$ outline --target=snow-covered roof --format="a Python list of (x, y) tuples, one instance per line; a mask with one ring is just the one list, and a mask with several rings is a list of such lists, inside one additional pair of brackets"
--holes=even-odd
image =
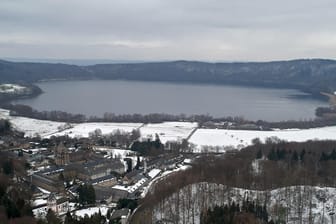
[(152, 169), (152, 170), (148, 172), (148, 176), (151, 178), (156, 178), (154, 177), (158, 176), (161, 171), (160, 169)]
[(141, 179), (133, 185), (126, 187), (127, 186), (117, 185), (116, 185), (111, 188), (115, 189), (127, 191), (127, 192), (132, 193), (134, 192), (144, 184), (147, 180), (147, 178), (143, 178)]
[(22, 149), (22, 151), (27, 153), (32, 152), (30, 153), (34, 154), (38, 153), (42, 151), (47, 151), (47, 148), (36, 148), (34, 149)]
[(47, 204), (47, 200), (45, 199), (37, 199), (33, 201), (32, 205), (35, 207)]
[(184, 162), (185, 164), (189, 164), (193, 161), (190, 159), (184, 159), (183, 163)]
[(39, 187), (37, 187), (42, 193), (46, 194), (50, 194), (51, 192)]

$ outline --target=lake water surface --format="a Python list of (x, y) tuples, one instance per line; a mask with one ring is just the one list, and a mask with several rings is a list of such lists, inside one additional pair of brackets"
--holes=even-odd
[(293, 120), (300, 120), (314, 118), (315, 109), (319, 106), (327, 106), (327, 102), (320, 101), (309, 97), (299, 97), (306, 94), (295, 90), (229, 86), (215, 85), (183, 84), (150, 82), (101, 80), (95, 80), (91, 81), (63, 81), (38, 83), (38, 86), (45, 92), (36, 98), (19, 100), (13, 102), (29, 105), (38, 110), (59, 110), (74, 113), (101, 116), (106, 112), (112, 112), (116, 114), (128, 114), (139, 113), (144, 114), (155, 113), (179, 114), (183, 113), (188, 115), (195, 114), (208, 114), (215, 117), (232, 116), (242, 116), (247, 119), (254, 120), (262, 119), (270, 121)]

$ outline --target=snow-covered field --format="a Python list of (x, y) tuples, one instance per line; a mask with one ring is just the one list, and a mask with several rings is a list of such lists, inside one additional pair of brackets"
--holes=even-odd
[(58, 122), (41, 120), (34, 119), (23, 117), (10, 116), (8, 110), (0, 109), (0, 118), (9, 120), (15, 129), (21, 131), (25, 133), (25, 136), (34, 136), (39, 135), (43, 137), (50, 135), (59, 131), (58, 127), (66, 125), (62, 122)]
[(58, 132), (58, 128), (61, 126), (65, 125), (65, 123), (59, 122), (48, 121), (33, 119), (21, 117), (17, 117), (13, 119), (10, 119), (10, 122), (13, 124), (14, 128), (25, 133), (25, 136), (29, 136), (32, 137), (38, 135), (42, 137), (50, 136), (54, 133)]
[[(54, 135), (56, 136), (67, 135), (71, 137), (88, 137), (90, 132), (92, 132), (99, 128), (102, 132), (102, 134), (109, 134), (118, 129), (126, 132), (130, 132), (134, 129), (138, 128), (143, 124), (141, 123), (89, 123), (73, 124), (69, 124), (62, 122), (56, 122), (52, 121), (40, 120), (30, 118), (15, 116), (10, 116), (8, 110), (0, 109), (0, 118), (7, 119), (12, 123), (15, 129), (24, 132), (26, 136), (34, 136), (38, 135), (42, 137), (50, 137)], [(63, 129), (68, 125), (68, 129)]]
[[(140, 127), (143, 123), (97, 123), (89, 123), (73, 124), (69, 124), (62, 122), (40, 120), (29, 118), (24, 117), (10, 116), (8, 110), (0, 109), (0, 118), (7, 119), (13, 124), (14, 128), (25, 133), (25, 136), (34, 136), (39, 135), (42, 137), (50, 137), (54, 135), (56, 136), (67, 135), (71, 137), (88, 137), (90, 132), (100, 129), (103, 134), (108, 134), (118, 130), (129, 132)], [(69, 129), (65, 129), (66, 126)]]
[(163, 220), (170, 220), (174, 223), (200, 223), (200, 215), (202, 210), (219, 205), (223, 205), (234, 202), (242, 204), (243, 200), (257, 201), (262, 205), (267, 199), (267, 210), (271, 219), (276, 220), (283, 220), (283, 223), (293, 224), (298, 223), (314, 223), (318, 224), (323, 223), (327, 224), (336, 222), (335, 208), (336, 204), (336, 200), (335, 196), (336, 192), (336, 188), (326, 188), (306, 186), (293, 186), (285, 188), (281, 188), (268, 191), (258, 191), (236, 188), (230, 188), (224, 185), (208, 183), (198, 183), (186, 187), (180, 190), (178, 194), (176, 193), (165, 199), (154, 208), (153, 223)]
[(252, 144), (252, 139), (258, 138), (262, 141), (266, 141), (264, 140), (271, 137), (276, 137), (282, 140), (289, 141), (303, 142), (309, 140), (336, 140), (336, 126), (327, 127), (307, 129), (300, 130), (298, 129), (281, 130), (269, 131), (240, 130), (212, 129), (199, 129), (193, 134), (189, 140), (189, 142), (196, 145), (194, 152), (201, 152), (204, 150), (214, 151), (218, 150), (219, 152), (227, 150), (227, 149), (236, 148), (240, 149), (241, 148)]
[(159, 135), (161, 141), (164, 143), (168, 141), (177, 141), (188, 137), (197, 126), (197, 123), (187, 122), (166, 122), (155, 124), (150, 124), (144, 125), (141, 123), (126, 123), (92, 122), (77, 124), (69, 124), (62, 122), (57, 122), (33, 119), (24, 117), (9, 116), (9, 110), (0, 109), (0, 118), (7, 119), (13, 124), (14, 128), (25, 133), (26, 136), (34, 136), (38, 135), (44, 137), (67, 135), (71, 137), (88, 137), (90, 132), (94, 132), (95, 130), (100, 129), (102, 134), (108, 134), (118, 130), (126, 132), (130, 132), (134, 129), (139, 129), (142, 138), (155, 138), (155, 134)]
[(152, 124), (148, 124), (140, 128), (140, 130), (142, 138), (150, 138), (155, 139), (155, 134), (158, 134), (160, 139), (162, 143), (165, 143), (169, 141), (179, 141), (183, 139), (186, 139), (198, 125), (196, 122), (162, 122), (164, 123)]
[(231, 149), (240, 149), (252, 144), (253, 139), (258, 138), (263, 141), (268, 138), (275, 137), (282, 140), (289, 141), (303, 142), (309, 140), (336, 140), (336, 126), (317, 128), (299, 130), (299, 129), (278, 130), (270, 131), (240, 130), (212, 129), (198, 129), (193, 133), (198, 125), (196, 122), (165, 122), (156, 124), (128, 123), (93, 123), (67, 124), (63, 122), (57, 122), (33, 119), (24, 117), (20, 117), (10, 116), (8, 110), (0, 109), (0, 118), (7, 119), (13, 124), (14, 128), (25, 133), (26, 136), (34, 136), (38, 135), (42, 137), (49, 137), (53, 135), (68, 135), (71, 137), (88, 137), (90, 132), (100, 129), (103, 134), (108, 134), (118, 130), (126, 132), (130, 132), (134, 129), (139, 129), (141, 134), (141, 139), (154, 138), (157, 133), (162, 143), (170, 141), (179, 141), (187, 138), (191, 135), (189, 142), (194, 145), (194, 152), (202, 152), (206, 151), (217, 152), (222, 152)]
[(57, 133), (55, 135), (61, 136), (63, 135), (67, 135), (70, 137), (88, 137), (90, 132), (94, 132), (95, 130), (100, 129), (103, 135), (112, 133), (113, 132), (117, 130), (121, 130), (125, 132), (130, 132), (135, 129), (139, 128), (142, 124), (143, 123), (111, 123), (99, 122), (93, 123), (95, 122), (88, 122), (90, 123), (73, 124), (72, 123), (73, 127)]

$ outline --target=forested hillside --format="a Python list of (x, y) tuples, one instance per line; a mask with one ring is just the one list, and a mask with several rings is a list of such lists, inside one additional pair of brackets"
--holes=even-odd
[(116, 79), (171, 82), (187, 82), (204, 83), (227, 84), (250, 85), (270, 87), (295, 88), (314, 93), (318, 93), (322, 91), (334, 92), (336, 88), (336, 61), (330, 60), (315, 59), (311, 60), (300, 60), (269, 62), (223, 63), (211, 63), (186, 61), (166, 62), (149, 63), (127, 64), (104, 64), (89, 66), (81, 66), (61, 64), (39, 63), (17, 63), (4, 61), (0, 61), (0, 82), (34, 82), (42, 80), (73, 79)]
[(77, 79), (92, 78), (89, 72), (85, 71), (85, 69), (78, 66), (72, 65), (60, 64), (38, 63), (21, 63), (4, 61), (0, 60), (0, 83), (14, 83), (29, 82), (27, 83), (35, 82), (43, 80), (66, 79)]
[[(208, 216), (218, 218), (226, 218), (220, 214), (211, 215), (214, 206), (229, 206), (233, 203), (240, 204), (239, 212), (233, 213), (230, 219), (243, 215), (244, 200), (248, 200), (256, 206), (265, 206), (271, 218), (277, 223), (324, 223), (331, 223), (329, 213), (333, 212), (335, 202), (334, 197), (336, 184), (335, 180), (336, 150), (336, 141), (311, 141), (303, 143), (271, 142), (262, 145), (256, 141), (256, 144), (236, 152), (229, 152), (221, 156), (215, 156), (201, 157), (195, 161), (190, 169), (168, 176), (155, 185), (152, 193), (147, 195), (133, 219), (133, 223), (148, 223), (148, 220), (154, 221), (169, 220), (173, 223), (200, 223), (200, 218)], [(261, 218), (253, 208), (248, 214)], [(263, 222), (232, 222), (236, 223), (265, 223)], [(325, 215), (322, 214), (324, 208)]]

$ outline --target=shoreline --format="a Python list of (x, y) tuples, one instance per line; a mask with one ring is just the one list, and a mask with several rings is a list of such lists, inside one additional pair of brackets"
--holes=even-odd
[(187, 122), (166, 122), (153, 124), (153, 123), (144, 124), (142, 123), (114, 123), (110, 122), (102, 123), (89, 122), (77, 124), (48, 121), (20, 117), (10, 116), (7, 110), (0, 110), (0, 119), (3, 118), (9, 120), (14, 130), (24, 133), (24, 137), (31, 138), (39, 137), (45, 139), (51, 138), (52, 136), (56, 137), (67, 136), (74, 139), (89, 138), (90, 134), (99, 129), (102, 135), (108, 135), (115, 132), (131, 132), (136, 129), (140, 134), (139, 140), (154, 139), (157, 135), (163, 144), (170, 142), (178, 142), (187, 139), (190, 144), (193, 153), (223, 153), (229, 151), (245, 148), (254, 144), (271, 142), (275, 143), (288, 142), (303, 142), (319, 140), (320, 141), (336, 141), (336, 125), (324, 127), (303, 129), (259, 130), (239, 130), (227, 129), (205, 128), (199, 127), (197, 123)]
[[(314, 93), (304, 90), (300, 88), (280, 87), (264, 86), (256, 85), (232, 84), (227, 83), (227, 84), (200, 83), (196, 82), (195, 83), (185, 82), (167, 82), (149, 81), (150, 83), (171, 84), (210, 86), (219, 86), (238, 87), (247, 88), (252, 87), (264, 89), (273, 89), (292, 90), (298, 92), (290, 93), (284, 98), (292, 99), (300, 101), (309, 100), (317, 100), (324, 104), (328, 101), (326, 95)], [(316, 114), (316, 110), (318, 107), (318, 105), (314, 105), (317, 106), (311, 108), (314, 109), (313, 115), (306, 118), (301, 118), (297, 117), (293, 119), (284, 117), (279, 119), (271, 119), (263, 120), (263, 118), (248, 118), (248, 115), (220, 115), (212, 116), (207, 113), (189, 114), (187, 115), (183, 113), (184, 117), (195, 117), (200, 116), (212, 118), (208, 121), (225, 121), (225, 118), (238, 118), (242, 119), (246, 121), (245, 123), (257, 123), (257, 121), (261, 121), (269, 123), (290, 122), (310, 121), (319, 118)], [(159, 112), (139, 113), (123, 113), (113, 114), (116, 112), (107, 110), (103, 113), (99, 112), (99, 114), (112, 114), (118, 116), (129, 116), (135, 114), (139, 114), (142, 116), (162, 114), (168, 115), (172, 117), (178, 117), (183, 114), (174, 112), (170, 113)], [(39, 86), (39, 81), (33, 85), (36, 86), (41, 90), (38, 94), (34, 94), (27, 96), (19, 96), (15, 98), (7, 99), (5, 102), (9, 104), (16, 100), (25, 99), (33, 99), (43, 93)], [(70, 79), (68, 80), (45, 80), (40, 83), (51, 82), (73, 82), (80, 81), (78, 82), (102, 81), (102, 79), (98, 79), (76, 80)], [(104, 119), (102, 115), (92, 115), (80, 114), (86, 117), (93, 117), (97, 120), (94, 121), (103, 121)], [(140, 82), (135, 80), (121, 80), (112, 80), (110, 81)], [(47, 112), (55, 111), (62, 112), (59, 110), (55, 109), (44, 111)], [(76, 113), (61, 111), (68, 114), (74, 114)], [(24, 102), (22, 105), (30, 106)], [(148, 83), (148, 81), (139, 81), (141, 82)], [(38, 112), (35, 108), (31, 109)], [(174, 121), (178, 121), (182, 119), (178, 119)]]
[[(31, 107), (25, 104), (21, 104), (32, 112), (29, 114), (22, 112), (22, 108), (19, 108), (19, 112), (15, 110), (15, 105), (11, 104), (13, 101), (21, 99), (33, 99), (43, 93), (38, 84), (46, 82), (55, 82), (59, 81), (63, 82), (90, 81), (96, 80), (100, 81), (104, 79), (87, 79), (83, 80), (67, 79), (65, 80), (43, 80), (43, 82), (37, 82), (33, 84), (20, 84), (32, 89), (31, 94), (15, 96), (0, 102), (0, 107), (14, 112), (14, 116), (19, 116), (47, 121), (66, 122), (74, 123), (93, 122), (101, 122), (124, 123), (134, 122), (147, 123), (174, 122), (178, 122), (182, 121), (189, 122), (198, 122), (201, 128), (214, 128), (223, 129), (246, 130), (258, 130), (287, 129), (307, 129), (312, 128), (332, 126), (336, 125), (336, 119), (316, 115), (316, 110), (321, 107), (315, 107), (315, 114), (314, 118), (303, 120), (281, 120), (277, 121), (257, 120), (250, 120), (241, 116), (214, 117), (207, 114), (194, 114), (190, 115), (157, 113), (143, 114), (115, 114), (112, 112), (104, 112), (110, 115), (107, 118), (103, 116), (91, 116), (80, 114), (74, 114), (70, 112), (58, 111), (38, 111)], [(333, 98), (336, 106), (336, 95), (324, 92), (320, 92), (318, 95), (301, 89), (302, 88), (291, 88), (253, 85), (255, 88), (276, 89), (285, 89), (298, 91), (300, 94), (289, 95), (288, 98), (295, 98), (301, 100), (308, 99), (316, 99), (325, 102)], [(149, 82), (168, 84), (175, 83), (183, 85), (186, 84), (193, 85), (224, 86), (243, 87), (247, 88), (251, 85), (238, 84), (225, 84), (178, 82), (149, 81)], [(49, 115), (55, 112), (61, 114), (66, 114), (66, 120), (59, 116), (54, 117)], [(222, 125), (221, 123), (233, 123), (233, 126)], [(136, 80), (115, 80), (120, 81), (130, 82), (134, 81), (139, 82)], [(157, 120), (151, 120), (154, 116)], [(140, 81), (141, 82), (147, 83), (148, 81)], [(126, 117), (123, 119), (119, 119), (122, 117)]]
[[(9, 121), (13, 119), (23, 119), (34, 120), (40, 122), (44, 122), (57, 123), (66, 125), (67, 124), (76, 126), (86, 124), (118, 124), (122, 125), (137, 124), (143, 124), (140, 126), (149, 125), (159, 125), (165, 123), (198, 123), (197, 129), (213, 130), (230, 131), (247, 131), (266, 132), (289, 131), (293, 131), (308, 130), (312, 129), (321, 128), (336, 127), (336, 121), (335, 124), (313, 127), (301, 128), (297, 127), (285, 128), (281, 128), (273, 127), (268, 129), (264, 129), (246, 128), (243, 124), (244, 128), (235, 127), (227, 128), (210, 127), (200, 124), (200, 122), (188, 120), (189, 119), (181, 120), (165, 120), (158, 122), (134, 122), (130, 121), (120, 122), (115, 121), (93, 120), (88, 120), (81, 122), (74, 122), (58, 121), (47, 119), (42, 119), (25, 116), (17, 115), (11, 115), (11, 110), (4, 108), (0, 106), (0, 119), (8, 119)], [(271, 123), (294, 122), (302, 123), (304, 121), (282, 121), (278, 122), (271, 122)], [(56, 131), (56, 133), (66, 130), (67, 129)], [(244, 121), (252, 123), (254, 121)], [(191, 136), (187, 137), (190, 138)]]

